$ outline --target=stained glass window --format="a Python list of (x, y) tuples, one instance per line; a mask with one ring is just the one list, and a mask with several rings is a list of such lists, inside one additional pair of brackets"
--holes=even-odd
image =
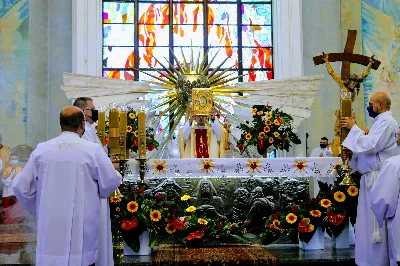
[(168, 66), (170, 61), (175, 66), (174, 56), (183, 61), (182, 50), (186, 60), (190, 60), (191, 49), (195, 58), (208, 52), (208, 62), (215, 56), (210, 68), (214, 68), (222, 64), (222, 70), (234, 66), (231, 77), (240, 81), (251, 81), (273, 79), (272, 0), (196, 0), (192, 1), (184, 0), (103, 0), (103, 76), (111, 78), (135, 80), (156, 80), (144, 74), (139, 70), (145, 70), (155, 76), (160, 76), (154, 69), (162, 69), (161, 65)]

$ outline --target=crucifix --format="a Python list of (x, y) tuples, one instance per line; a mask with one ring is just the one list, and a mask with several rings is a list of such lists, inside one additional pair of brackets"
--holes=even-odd
[[(340, 111), (338, 110), (334, 113), (337, 117), (337, 121), (335, 124), (335, 136), (339, 139), (338, 148), (340, 145), (348, 135), (349, 130), (340, 127), (340, 117), (352, 117), (352, 103), (356, 94), (359, 92), (361, 83), (368, 75), (371, 69), (377, 70), (381, 62), (377, 60), (372, 56), (370, 57), (358, 54), (353, 54), (357, 34), (357, 30), (348, 30), (348, 34), (345, 48), (343, 53), (336, 53), (324, 54), (314, 57), (313, 60), (315, 65), (319, 65), (325, 63), (327, 68), (328, 72), (341, 88), (341, 104)], [(360, 75), (350, 73), (350, 63), (354, 63), (366, 66), (364, 72)], [(335, 73), (330, 63), (339, 61), (342, 62), (341, 76)]]

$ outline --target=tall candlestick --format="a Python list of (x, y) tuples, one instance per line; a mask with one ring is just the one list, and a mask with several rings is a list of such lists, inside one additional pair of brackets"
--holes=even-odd
[(138, 112), (138, 134), (139, 132), (138, 142), (139, 148), (138, 146), (139, 159), (146, 159), (146, 121), (145, 112), (141, 110), (141, 111)]
[(120, 160), (125, 160), (126, 158), (127, 151), (126, 144), (126, 138), (127, 120), (127, 113), (125, 108), (123, 106), (120, 110), (119, 116), (120, 122), (120, 150)]
[[(352, 117), (352, 107), (351, 92), (342, 92), (341, 95), (341, 117)], [(341, 143), (343, 143), (349, 132), (349, 130), (345, 128), (341, 128)]]
[[(114, 106), (110, 109), (109, 116), (109, 141), (110, 155), (114, 156), (119, 156), (120, 154), (120, 149), (119, 140), (120, 136), (119, 117), (119, 113), (118, 109)], [(119, 160), (119, 158), (115, 158), (115, 160)]]
[(98, 120), (97, 133), (98, 137), (103, 145), (105, 145), (105, 110), (102, 108), (101, 108), (98, 116)]

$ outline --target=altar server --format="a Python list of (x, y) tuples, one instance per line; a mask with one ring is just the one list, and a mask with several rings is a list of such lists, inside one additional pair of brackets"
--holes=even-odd
[(98, 258), (99, 225), (100, 207), (100, 198), (106, 198), (120, 185), (122, 177), (114, 168), (110, 160), (103, 150), (101, 146), (82, 139), (81, 137), (85, 129), (84, 117), (83, 113), (79, 108), (71, 106), (64, 108), (60, 114), (61, 135), (39, 145), (31, 155), (23, 171), (14, 179), (14, 194), (29, 211), (36, 214), (37, 230), (36, 265), (45, 266), (86, 266), (94, 264)]
[[(191, 111), (190, 118), (180, 130), (179, 134), (180, 158), (223, 158), (224, 156), (225, 145), (224, 140), (225, 133), (218, 121), (215, 118), (215, 111), (212, 110), (209, 117), (211, 126), (207, 125), (208, 117), (207, 115), (198, 114), (196, 115)], [(196, 124), (192, 123), (196, 120)]]
[[(397, 261), (400, 266), (400, 234), (399, 230), (400, 221), (400, 205), (398, 203), (400, 192), (400, 156), (396, 156), (386, 160), (382, 167), (381, 171), (379, 173), (371, 192), (371, 208), (376, 217), (378, 223), (380, 227), (384, 226), (385, 221), (387, 221), (388, 234), (390, 254), (390, 257)], [(399, 214), (396, 214), (398, 210)]]
[[(100, 218), (99, 243), (99, 258), (97, 262), (96, 261), (96, 266), (114, 266), (113, 256), (112, 239), (111, 224), (109, 204), (108, 199), (101, 199), (100, 210), (101, 211)], [(75, 100), (73, 105), (81, 109), (85, 115), (85, 131), (81, 138), (97, 144), (102, 145), (100, 140), (97, 135), (97, 131), (95, 126), (98, 119), (98, 112), (96, 108), (92, 99), (88, 97), (80, 97)], [(108, 154), (108, 147), (106, 146), (102, 149)]]
[[(356, 233), (355, 256), (356, 264), (360, 266), (378, 266), (397, 265), (393, 259), (389, 261), (387, 235), (386, 225), (379, 229), (375, 217), (370, 208), (371, 200), (371, 196), (370, 192), (375, 183), (376, 176), (382, 165), (385, 160), (398, 154), (397, 139), (398, 124), (392, 116), (390, 109), (391, 102), (389, 97), (384, 92), (376, 92), (370, 99), (367, 109), (370, 117), (374, 118), (374, 122), (367, 136), (355, 123), (355, 119), (348, 117), (341, 118), (341, 126), (350, 129), (349, 135), (342, 144), (353, 153), (350, 165), (354, 171), (359, 171), (362, 175), (359, 194), (356, 224)], [(348, 154), (348, 150), (344, 150), (345, 158)]]
[(329, 140), (325, 137), (322, 137), (320, 141), (320, 147), (313, 149), (313, 150), (310, 157), (333, 157), (333, 153), (329, 146), (328, 141)]

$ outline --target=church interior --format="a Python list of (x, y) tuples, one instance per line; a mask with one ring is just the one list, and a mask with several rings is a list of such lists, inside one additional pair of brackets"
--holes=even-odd
[[(60, 135), (60, 110), (74, 104), (87, 116), (85, 134), (92, 132), (122, 176), (124, 182), (108, 197), (107, 212), (98, 214), (108, 225), (98, 230), (111, 231), (107, 251), (100, 247), (97, 266), (132, 265), (366, 265), (357, 255), (368, 240), (378, 245), (394, 245), (384, 237), (356, 238), (362, 206), (366, 206), (364, 176), (370, 172), (352, 163), (354, 158), (377, 149), (373, 147), (363, 154), (356, 145), (355, 126), (363, 137), (378, 135), (375, 122), (385, 110), (400, 122), (399, 88), (400, 66), (400, 2), (396, 0), (88, 0), (0, 0), (0, 211), (0, 265), (35, 265), (38, 219), (25, 209), (13, 193), (14, 177), (18, 177), (39, 144)], [(400, 155), (400, 140), (397, 125), (395, 135), (396, 155)], [(370, 210), (374, 225), (374, 233), (379, 232), (378, 222)], [(83, 109), (74, 103), (85, 101)], [(398, 265), (389, 258), (386, 265)]]

